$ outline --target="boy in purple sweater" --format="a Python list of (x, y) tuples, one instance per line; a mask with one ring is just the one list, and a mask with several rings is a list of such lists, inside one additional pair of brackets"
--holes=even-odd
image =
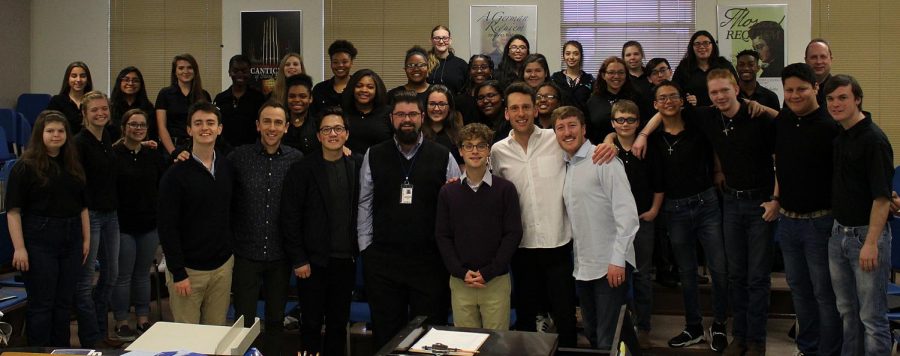
[(459, 133), (458, 146), (465, 163), (465, 172), (458, 183), (447, 184), (441, 189), (438, 200), (435, 239), (450, 276), (451, 302), (455, 326), (504, 330), (509, 329), (511, 284), (509, 274), (509, 265), (522, 237), (522, 229), (518, 195), (515, 187), (511, 182), (489, 173), (487, 164), (493, 135), (493, 131), (483, 124), (475, 123), (465, 126)]

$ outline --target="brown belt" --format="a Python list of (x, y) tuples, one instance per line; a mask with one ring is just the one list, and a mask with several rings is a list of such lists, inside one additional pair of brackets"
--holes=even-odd
[(786, 210), (782, 208), (780, 210), (780, 214), (786, 217), (794, 219), (813, 219), (825, 216), (831, 215), (833, 211), (829, 210), (820, 210), (807, 213), (797, 213)]

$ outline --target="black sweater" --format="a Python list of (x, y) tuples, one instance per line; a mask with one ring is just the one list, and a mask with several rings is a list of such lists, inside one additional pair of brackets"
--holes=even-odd
[(185, 268), (200, 270), (213, 270), (223, 265), (232, 255), (230, 240), (232, 236), (230, 212), (233, 182), (233, 171), (224, 154), (217, 153), (215, 161), (215, 177), (199, 162), (192, 158), (172, 166), (164, 174), (160, 183), (158, 214), (158, 228), (161, 245), (166, 256), (168, 269), (173, 275), (175, 283), (188, 277)]
[(113, 147), (117, 169), (117, 182), (119, 207), (117, 211), (120, 230), (125, 233), (143, 233), (156, 228), (158, 185), (167, 165), (164, 156), (160, 150), (143, 147), (136, 152), (129, 149), (123, 143)]

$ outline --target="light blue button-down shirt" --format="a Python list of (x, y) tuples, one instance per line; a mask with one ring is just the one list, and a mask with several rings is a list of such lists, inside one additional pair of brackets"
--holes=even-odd
[[(359, 250), (363, 252), (373, 241), (373, 220), (372, 207), (373, 203), (374, 187), (369, 159), (369, 152), (367, 149), (360, 171), (360, 196), (358, 205), (357, 230)], [(461, 174), (459, 166), (450, 152), (446, 173), (447, 180), (460, 177)], [(395, 144), (398, 150), (403, 153), (404, 157), (408, 160), (412, 159), (416, 155), (424, 140), (424, 137), (420, 132), (417, 143), (411, 151), (407, 152), (403, 152), (398, 141), (394, 138)]]
[(592, 163), (591, 156), (595, 146), (586, 141), (572, 158), (565, 153), (563, 157), (567, 165), (563, 196), (569, 221), (573, 233), (574, 247), (574, 276), (577, 281), (588, 281), (603, 278), (608, 272), (608, 264), (625, 267), (625, 263), (635, 266), (635, 257), (633, 241), (639, 227), (638, 213), (623, 163), (617, 158), (608, 164), (598, 165)]

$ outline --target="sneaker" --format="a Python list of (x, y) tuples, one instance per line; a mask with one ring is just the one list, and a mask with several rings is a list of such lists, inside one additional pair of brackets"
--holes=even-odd
[(119, 341), (128, 342), (136, 340), (136, 335), (134, 331), (127, 325), (116, 326), (115, 333), (115, 340)]
[(299, 328), (299, 320), (293, 316), (289, 315), (287, 315), (286, 317), (285, 315), (283, 322), (283, 326), (285, 330), (298, 330)]
[(677, 348), (684, 347), (703, 342), (703, 334), (702, 329), (692, 330), (693, 328), (688, 327), (680, 334), (674, 337), (667, 342), (670, 347)]
[(713, 322), (713, 323), (709, 330), (711, 342), (710, 343), (710, 347), (713, 351), (718, 352), (723, 352), (728, 345), (728, 341), (726, 333), (726, 323), (721, 323)]
[(544, 333), (551, 333), (555, 332), (555, 324), (552, 318), (548, 315), (538, 314), (536, 317), (536, 328), (537, 332)]
[(735, 336), (725, 350), (724, 353), (727, 356), (742, 356), (747, 350), (747, 345), (746, 341), (743, 337), (739, 337)]
[(747, 345), (747, 352), (744, 354), (747, 356), (761, 356), (765, 355), (766, 351), (766, 346), (765, 342), (748, 342)]
[(653, 343), (652, 343), (650, 335), (649, 336), (650, 331), (646, 330), (638, 330), (637, 335), (638, 345), (641, 350), (648, 350), (654, 347)]

